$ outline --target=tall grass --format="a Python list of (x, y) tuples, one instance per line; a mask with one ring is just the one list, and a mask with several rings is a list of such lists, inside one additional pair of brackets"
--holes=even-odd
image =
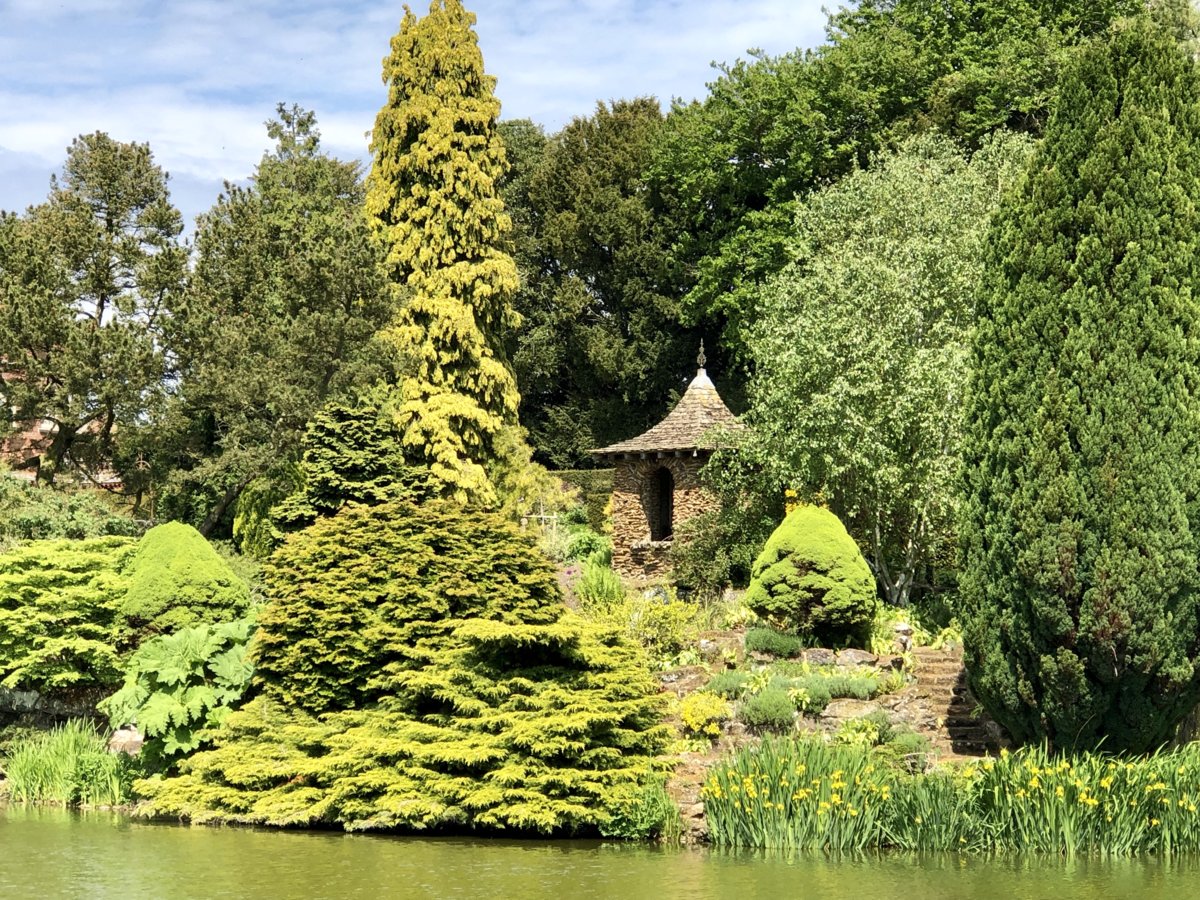
[(761, 747), (744, 751), (712, 771), (703, 791), (711, 835), (718, 845), (842, 850), (888, 847), (916, 850), (1032, 851), (1068, 855), (1125, 855), (1200, 851), (1200, 744), (1138, 758), (1119, 758), (1096, 753), (1056, 758), (1044, 748), (1032, 747), (966, 766), (913, 775), (888, 765), (868, 748), (827, 744), (817, 738), (765, 741)]
[(129, 756), (108, 753), (106, 740), (91, 723), (84, 720), (71, 720), (50, 731), (30, 736), (14, 744), (4, 768), (5, 788), (11, 800), (20, 803), (48, 803), (91, 806), (115, 806), (128, 802), (133, 774)]

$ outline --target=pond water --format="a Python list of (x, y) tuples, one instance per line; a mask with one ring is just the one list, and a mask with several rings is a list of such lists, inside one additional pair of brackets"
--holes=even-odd
[(836, 859), (815, 854), (728, 853), (709, 849), (666, 848), (593, 842), (441, 839), (197, 827), (144, 823), (115, 814), (0, 807), (0, 898), (156, 898), (452, 898), (528, 898), (670, 900), (674, 898), (909, 898), (913, 900), (1021, 900), (1146, 899), (1200, 897), (1200, 859), (1067, 861), (1032, 857), (985, 858), (885, 854)]

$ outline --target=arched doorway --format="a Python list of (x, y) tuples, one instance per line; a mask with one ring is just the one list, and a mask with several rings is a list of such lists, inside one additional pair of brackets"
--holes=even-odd
[(652, 475), (650, 495), (647, 511), (651, 541), (657, 542), (669, 540), (673, 536), (674, 500), (674, 478), (669, 468), (661, 467)]

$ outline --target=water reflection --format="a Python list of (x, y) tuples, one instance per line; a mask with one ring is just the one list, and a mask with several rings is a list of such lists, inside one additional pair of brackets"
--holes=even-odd
[(432, 898), (455, 897), (665, 900), (676, 898), (803, 897), (807, 900), (882, 897), (922, 900), (1100, 900), (1170, 900), (1200, 896), (1200, 859), (1066, 860), (1028, 856), (983, 857), (948, 854), (866, 853), (832, 856), (816, 853), (667, 848), (586, 841), (558, 842), (348, 835), (337, 833), (194, 827), (133, 821), (111, 812), (70, 813), (47, 809), (0, 809), (0, 897), (179, 898)]

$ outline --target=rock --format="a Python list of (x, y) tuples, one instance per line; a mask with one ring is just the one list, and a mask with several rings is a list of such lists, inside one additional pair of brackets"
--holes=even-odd
[(109, 740), (108, 749), (110, 753), (125, 753), (131, 756), (135, 756), (139, 754), (144, 742), (144, 737), (134, 726), (126, 726), (115, 731)]
[(887, 670), (902, 671), (904, 667), (904, 660), (903, 656), (895, 655), (886, 655), (877, 657), (875, 664), (876, 669), (887, 671)]
[(866, 666), (872, 666), (876, 665), (878, 658), (876, 655), (864, 650), (851, 648), (842, 650), (837, 652), (835, 658), (837, 665), (845, 667)]
[(827, 719), (843, 720), (860, 718), (883, 709), (878, 702), (852, 699), (839, 699), (830, 702), (823, 712), (821, 717)]
[(837, 655), (834, 650), (823, 648), (810, 648), (802, 652), (802, 659), (812, 665), (835, 665)]
[(659, 678), (665, 688), (672, 690), (680, 696), (699, 690), (709, 679), (709, 672), (704, 666), (685, 666), (660, 673)]

